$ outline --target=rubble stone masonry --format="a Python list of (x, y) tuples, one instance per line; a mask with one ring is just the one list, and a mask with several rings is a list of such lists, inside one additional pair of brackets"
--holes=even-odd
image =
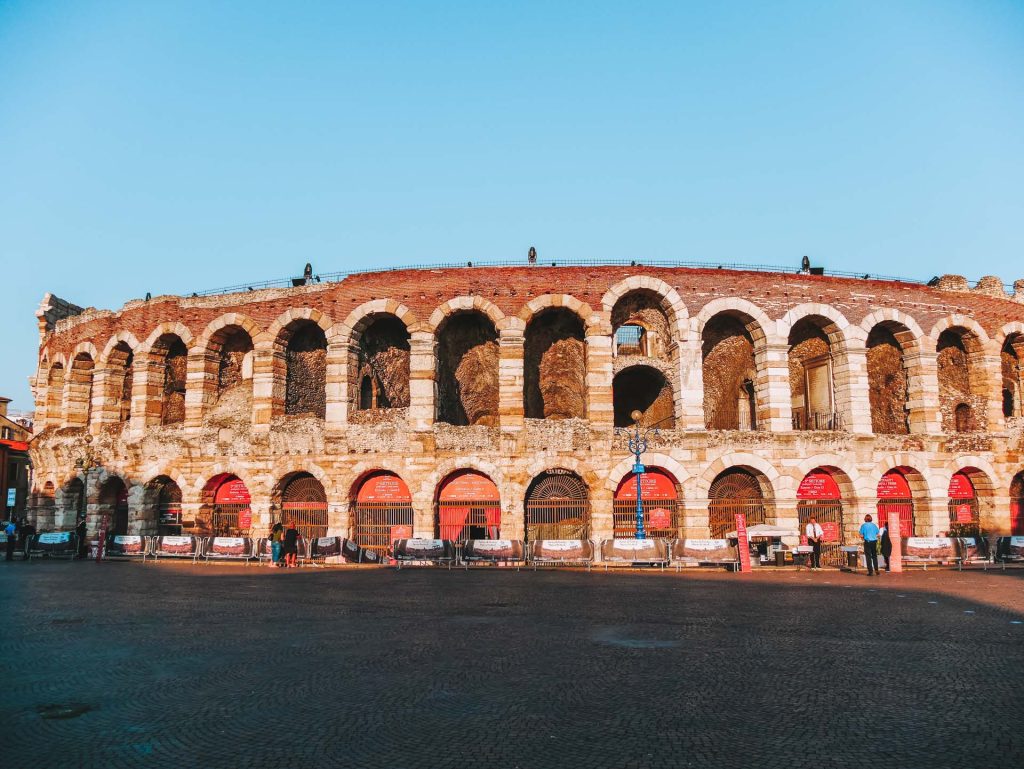
[[(524, 267), (401, 270), (354, 275), (339, 282), (199, 297), (159, 296), (111, 311), (84, 309), (47, 294), (39, 311), (40, 348), (34, 387), (39, 433), (30, 446), (35, 472), (33, 507), (39, 529), (71, 529), (82, 511), (92, 531), (126, 488), (129, 533), (157, 533), (160, 509), (179, 504), (184, 522), (205, 520), (218, 479), (238, 477), (251, 496), (252, 532), (260, 536), (282, 509), (282, 492), (295, 478), (317, 479), (327, 499), (327, 530), (351, 536), (355, 502), (366, 479), (387, 470), (408, 487), (415, 536), (437, 536), (439, 491), (451, 474), (469, 467), (498, 486), (502, 537), (524, 537), (527, 489), (545, 471), (574, 474), (585, 483), (592, 538), (612, 537), (613, 497), (634, 462), (614, 430), (639, 410), (643, 424), (660, 428), (643, 460), (676, 482), (679, 536), (708, 536), (711, 487), (720, 475), (738, 468), (758, 480), (770, 520), (796, 525), (800, 481), (819, 467), (833, 476), (842, 492), (843, 530), (851, 542), (864, 513), (876, 511), (881, 476), (898, 468), (911, 487), (917, 534), (934, 534), (951, 528), (950, 478), (962, 471), (975, 487), (980, 528), (996, 534), (1019, 528), (1024, 458), (1020, 355), (1024, 353), (1024, 282), (1011, 297), (990, 277), (974, 288), (957, 276), (944, 276), (936, 286), (796, 274), (634, 266)], [(616, 332), (625, 325), (639, 327), (641, 342), (621, 342)], [(800, 412), (826, 414), (814, 424), (801, 423)]]

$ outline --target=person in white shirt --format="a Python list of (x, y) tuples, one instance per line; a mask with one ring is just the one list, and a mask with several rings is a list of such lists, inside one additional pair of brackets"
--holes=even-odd
[(817, 523), (816, 518), (812, 516), (808, 521), (805, 527), (805, 533), (808, 543), (813, 548), (812, 553), (812, 570), (820, 569), (821, 542), (823, 537), (823, 528)]

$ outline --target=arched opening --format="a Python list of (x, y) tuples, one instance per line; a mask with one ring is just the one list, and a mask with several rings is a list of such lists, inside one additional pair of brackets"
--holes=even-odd
[(710, 430), (757, 430), (760, 420), (760, 411), (756, 394), (756, 384), (758, 380), (753, 330), (758, 326), (749, 316), (720, 313), (709, 320), (702, 332), (703, 399), (704, 405), (705, 427)]
[(359, 335), (357, 352), (354, 369), (355, 381), (359, 382), (358, 399), (358, 410), (398, 408), (407, 408), (409, 404), (410, 379), (410, 335), (405, 325), (398, 317), (391, 315), (377, 315)]
[(806, 475), (798, 487), (797, 496), (797, 508), (802, 540), (806, 539), (805, 531), (808, 522), (813, 517), (822, 528), (821, 560), (823, 564), (837, 567), (842, 565), (843, 559), (842, 547), (845, 543), (845, 525), (841, 490), (832, 472), (824, 468), (817, 468)]
[[(667, 429), (675, 427), (673, 386), (661, 371), (648, 366), (638, 365), (624, 369), (616, 375), (613, 381), (614, 426), (619, 427), (629, 427), (637, 421), (642, 425), (649, 427), (655, 426)], [(639, 420), (634, 420), (632, 415), (635, 410), (643, 414)]]
[(165, 474), (155, 478), (146, 484), (145, 495), (147, 512), (145, 524), (150, 530), (141, 533), (152, 534), (154, 530), (157, 536), (175, 536), (183, 534), (182, 505), (182, 493), (177, 483)]
[(352, 505), (353, 538), (358, 545), (381, 555), (387, 554), (395, 540), (413, 538), (414, 515), (411, 494), (405, 482), (396, 474), (386, 471), (376, 471), (366, 475), (358, 485)]
[[(682, 508), (679, 501), (679, 484), (672, 474), (658, 467), (648, 467), (640, 476), (640, 499), (645, 532), (649, 538), (675, 538), (681, 536), (681, 526)], [(630, 472), (621, 479), (615, 492), (613, 503), (613, 537), (618, 538), (632, 538), (636, 534), (637, 476)]]
[(910, 332), (903, 327), (881, 323), (873, 327), (868, 336), (866, 353), (869, 396), (873, 432), (877, 434), (910, 434), (908, 401), (909, 397), (909, 377), (906, 364), (904, 345), (895, 334), (899, 333), (911, 345)]
[(489, 477), (474, 470), (466, 469), (457, 471), (446, 478), (439, 487), (436, 505), (436, 533), (439, 538), (460, 542), (470, 539), (500, 539), (501, 516), (500, 497), (497, 487)]
[(196, 522), (198, 533), (215, 536), (249, 536), (252, 528), (251, 498), (245, 483), (235, 475), (228, 473), (221, 473), (210, 479), (202, 490), (200, 514)]
[(654, 292), (646, 289), (632, 290), (619, 298), (612, 310), (611, 317), (613, 332), (613, 355), (617, 357), (634, 356), (648, 357), (667, 361), (671, 360), (671, 352), (674, 342), (663, 297)]
[(251, 354), (253, 350), (253, 342), (248, 332), (240, 326), (231, 325), (220, 329), (211, 337), (208, 348), (208, 356), (213, 356), (216, 364), (216, 381), (215, 402), (243, 384), (245, 379), (251, 379)]
[(117, 422), (128, 422), (131, 418), (132, 393), (134, 374), (134, 353), (127, 342), (121, 341), (114, 348), (109, 355), (107, 364), (110, 371), (109, 383), (111, 399), (116, 405)]
[(980, 537), (980, 508), (977, 490), (967, 471), (962, 470), (952, 475), (948, 489), (949, 536), (956, 537)]
[(1024, 335), (1018, 334), (1011, 334), (1006, 339), (1001, 349), (1002, 403), (1002, 412), (1004, 417), (1008, 419), (1021, 416), (1021, 402), (1022, 380), (1021, 357), (1024, 352)]
[(950, 328), (940, 334), (937, 345), (937, 361), (939, 392), (939, 405), (942, 417), (942, 427), (945, 432), (977, 432), (985, 429), (984, 413), (986, 406), (986, 400), (976, 376), (974, 359), (982, 353), (980, 342), (974, 334), (962, 328)]
[(81, 352), (73, 360), (67, 384), (67, 417), (66, 422), (68, 426), (84, 427), (88, 425), (91, 419), (92, 393), (94, 361), (91, 355), (86, 352)]
[(543, 419), (560, 419), (585, 418), (587, 411), (586, 356), (585, 332), (582, 320), (576, 314), (565, 308), (547, 308), (533, 316), (526, 328), (524, 351), (524, 413), (526, 418)]
[(788, 337), (789, 351), (788, 358), (793, 430), (837, 430), (842, 428), (835, 397), (833, 359), (830, 338), (824, 327), (823, 319), (815, 317), (805, 317), (794, 325)]
[(759, 478), (746, 468), (734, 467), (726, 470), (719, 474), (712, 483), (709, 492), (709, 529), (713, 538), (723, 538), (726, 533), (736, 529), (736, 515), (744, 514), (748, 527), (769, 522), (765, 491)]
[(498, 426), (498, 411), (499, 383), (498, 374), (499, 352), (498, 335), (493, 323), (483, 313), (468, 311), (451, 315), (437, 332), (436, 421), (459, 426), (472, 425)]
[(558, 539), (588, 539), (590, 535), (590, 514), (589, 491), (584, 481), (572, 471), (561, 469), (552, 469), (541, 474), (532, 481), (527, 491), (525, 503), (525, 528), (527, 541)]
[(84, 484), (81, 478), (76, 477), (67, 483), (63, 490), (62, 499), (62, 505), (64, 513), (64, 528), (74, 528), (86, 520), (87, 506)]
[(287, 338), (285, 349), (285, 360), (286, 364), (284, 413), (288, 415), (316, 417), (322, 419), (326, 416), (326, 367), (327, 343), (324, 330), (311, 320), (298, 320), (289, 325), (284, 333)]
[(62, 407), (64, 376), (64, 366), (58, 362), (50, 367), (47, 378), (46, 426), (51, 427), (60, 427), (62, 423)]
[(108, 525), (108, 534), (121, 535), (128, 535), (129, 519), (128, 490), (121, 478), (113, 476), (104, 481), (100, 487), (98, 500), (99, 504), (98, 513)]
[(327, 536), (328, 524), (328, 504), (325, 490), (321, 482), (311, 474), (306, 472), (298, 472), (284, 479), (280, 485), (279, 500), (275, 500), (280, 506), (280, 521), (287, 529), (293, 522), (301, 537), (308, 542), (315, 538)]
[(1011, 483), (1010, 490), (1010, 530), (1012, 535), (1017, 536), (1024, 535), (1024, 471), (1016, 474)]
[[(893, 513), (898, 514), (900, 519), (900, 536), (904, 538), (916, 536), (915, 507), (914, 498), (907, 474), (903, 468), (895, 468), (886, 472), (879, 481), (877, 488), (876, 522), (880, 527), (882, 523), (888, 524), (889, 516)], [(894, 533), (890, 529), (890, 537)]]
[(154, 343), (151, 354), (156, 364), (160, 383), (160, 424), (169, 425), (183, 422), (185, 415), (185, 401), (187, 374), (187, 349), (181, 338), (174, 334), (164, 334)]

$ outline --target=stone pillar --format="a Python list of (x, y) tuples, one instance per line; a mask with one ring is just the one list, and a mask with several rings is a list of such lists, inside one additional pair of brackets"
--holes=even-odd
[(351, 515), (349, 507), (349, 502), (347, 500), (342, 502), (330, 502), (328, 506), (328, 525), (327, 536), (338, 536), (351, 539), (354, 535), (351, 525)]
[(415, 538), (426, 538), (431, 539), (435, 538), (435, 516), (433, 494), (433, 490), (413, 493), (412, 502), (414, 513), (414, 524), (413, 529)]
[(130, 429), (132, 437), (141, 437), (147, 427), (157, 426), (161, 424), (165, 373), (163, 361), (150, 354), (140, 354), (135, 358), (132, 391), (132, 416)]
[(970, 364), (972, 368), (972, 390), (977, 389), (976, 394), (985, 398), (985, 432), (997, 432), (1005, 428), (1005, 418), (1002, 411), (1002, 367), (1000, 351), (993, 342), (992, 349), (986, 350), (984, 354), (970, 355)]
[(836, 359), (833, 373), (835, 385), (836, 409), (841, 415), (846, 429), (854, 433), (871, 434), (872, 430), (866, 348), (861, 340), (850, 345), (845, 356)]
[(330, 341), (327, 348), (326, 369), (326, 407), (325, 426), (328, 431), (343, 432), (348, 423), (349, 409), (352, 402), (352, 394), (349, 381), (351, 375), (350, 368), (353, 359), (357, 354), (358, 348), (349, 342), (347, 334), (343, 339), (337, 339)]
[(586, 346), (587, 366), (588, 417), (592, 428), (598, 431), (611, 429), (614, 424), (614, 412), (612, 382), (613, 377), (612, 336), (607, 323), (589, 325), (585, 340)]
[(703, 362), (700, 340), (694, 334), (691, 337), (680, 341), (675, 348), (674, 364), (678, 367), (679, 391), (676, 396), (677, 427), (686, 430), (705, 430), (704, 401)]
[(435, 413), (435, 347), (433, 334), (426, 331), (416, 331), (411, 333), (410, 342), (410, 402), (408, 414), (409, 427), (412, 432), (428, 432), (432, 430)]
[(708, 497), (686, 498), (681, 501), (684, 506), (682, 513), (682, 538), (707, 538), (711, 536), (710, 532), (708, 511), (709, 501)]
[(114, 383), (120, 384), (120, 377), (123, 373), (111, 368), (94, 369), (91, 399), (91, 416), (89, 424), (89, 431), (93, 434), (98, 434), (104, 425), (115, 424), (119, 421), (120, 413), (120, 402), (114, 392)]
[(602, 539), (614, 539), (613, 504), (613, 494), (602, 486), (598, 486), (592, 493), (591, 502), (591, 539), (595, 542), (595, 546), (599, 546)]
[(286, 370), (285, 353), (280, 350), (263, 348), (253, 350), (253, 361), (252, 386), (253, 390), (252, 409), (252, 422), (253, 432), (266, 434), (270, 432), (272, 418), (278, 410), (283, 414), (283, 406)]
[[(502, 432), (520, 432), (524, 425), (524, 403), (523, 399), (524, 379), (524, 327), (522, 321), (502, 327), (499, 332), (499, 422)], [(505, 321), (519, 321), (519, 318), (510, 319)]]
[(908, 408), (910, 412), (910, 427), (912, 433), (938, 434), (942, 433), (942, 420), (939, 405), (939, 391), (937, 361), (937, 354), (933, 351), (926, 352), (920, 349), (915, 352), (905, 352), (905, 358), (908, 371)]
[(216, 355), (200, 351), (190, 350), (188, 355), (185, 406), (185, 427), (192, 432), (202, 427), (206, 411), (215, 401), (217, 393), (218, 360)]
[(759, 423), (765, 424), (770, 432), (787, 432), (792, 430), (792, 418), (791, 389), (789, 379), (789, 346), (785, 343), (768, 342), (761, 351), (755, 349), (755, 359), (758, 371), (757, 396), (760, 413), (763, 402), (767, 404), (767, 419), (763, 421), (759, 412)]

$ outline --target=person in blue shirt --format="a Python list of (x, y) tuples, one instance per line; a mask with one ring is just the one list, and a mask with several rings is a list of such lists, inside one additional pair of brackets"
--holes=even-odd
[(871, 514), (866, 514), (864, 520), (864, 522), (860, 528), (859, 532), (863, 539), (866, 564), (868, 576), (877, 575), (879, 570), (878, 568), (877, 549), (879, 534), (879, 527), (874, 523)]

